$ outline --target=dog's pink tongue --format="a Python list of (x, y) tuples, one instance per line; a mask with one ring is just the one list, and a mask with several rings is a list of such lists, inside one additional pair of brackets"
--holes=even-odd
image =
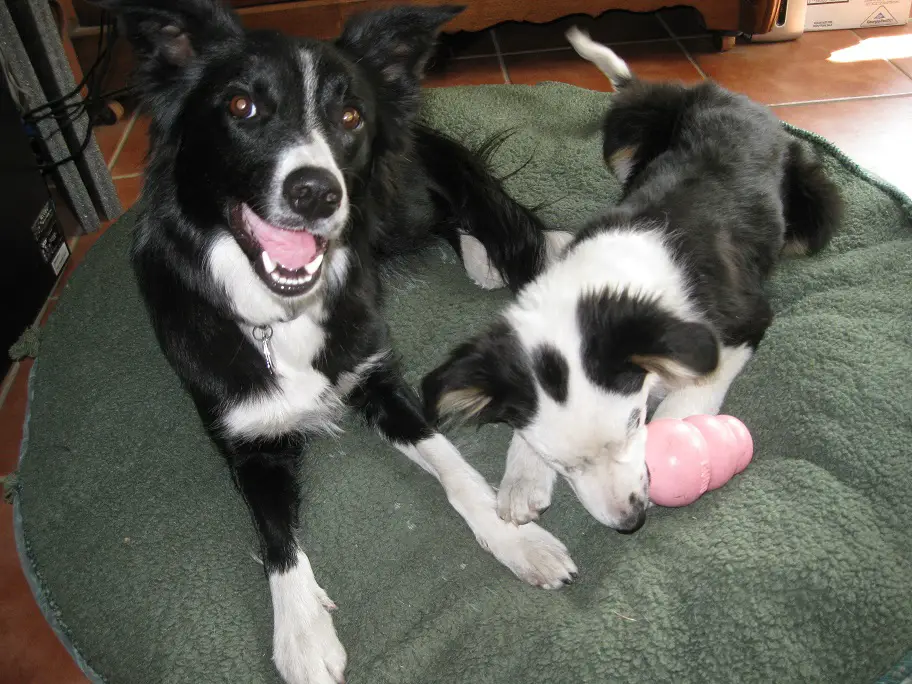
[(289, 270), (296, 270), (302, 268), (317, 256), (317, 245), (314, 236), (303, 230), (295, 231), (282, 229), (267, 223), (257, 216), (247, 205), (243, 205), (243, 217), (249, 231), (273, 261)]

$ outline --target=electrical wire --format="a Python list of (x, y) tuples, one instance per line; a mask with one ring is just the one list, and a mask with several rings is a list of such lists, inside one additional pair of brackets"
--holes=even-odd
[[(51, 136), (61, 135), (85, 114), (89, 114), (86, 126), (86, 133), (76, 152), (63, 159), (37, 165), (38, 170), (45, 172), (52, 171), (60, 166), (80, 159), (92, 140), (96, 116), (104, 107), (108, 99), (129, 93), (132, 88), (122, 88), (107, 92), (102, 90), (110, 69), (113, 52), (112, 47), (117, 38), (117, 23), (106, 12), (101, 15), (95, 60), (86, 71), (78, 84), (69, 93), (28, 111), (21, 115), (27, 126), (36, 127), (40, 123), (49, 119), (55, 119), (58, 127), (49, 137), (44, 137), (35, 130), (32, 137), (46, 144)], [(80, 97), (83, 88), (87, 89), (85, 97)], [(73, 97), (79, 97), (77, 101), (71, 101)]]

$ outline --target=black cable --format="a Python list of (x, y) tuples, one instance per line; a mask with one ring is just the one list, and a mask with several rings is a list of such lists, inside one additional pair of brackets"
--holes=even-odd
[[(27, 112), (23, 117), (27, 123), (34, 125), (51, 118), (57, 119), (58, 126), (53, 135), (64, 133), (64, 129), (70, 127), (85, 114), (89, 114), (85, 135), (77, 151), (63, 159), (37, 165), (37, 169), (43, 172), (51, 171), (64, 164), (76, 161), (81, 158), (92, 139), (95, 120), (95, 116), (108, 99), (114, 96), (129, 92), (131, 88), (122, 88), (105, 93), (100, 92), (108, 75), (113, 54), (112, 46), (117, 38), (117, 23), (109, 19), (107, 14), (103, 13), (99, 28), (96, 58), (75, 89), (66, 95)], [(71, 98), (79, 95), (84, 86), (87, 90), (86, 96), (75, 102), (67, 102)], [(37, 136), (42, 142), (47, 143), (49, 138)], [(45, 109), (50, 110), (36, 116)]]
[(77, 151), (64, 159), (45, 164), (39, 164), (35, 166), (39, 171), (46, 172), (51, 171), (64, 164), (76, 161), (81, 158), (93, 137), (93, 128), (90, 124), (87, 128), (86, 134)]
[(104, 39), (106, 31), (116, 30), (116, 22), (112, 23), (107, 17), (107, 12), (102, 12), (99, 25), (99, 32), (96, 47), (96, 59), (73, 90), (62, 96), (23, 113), (22, 118), (27, 119), (45, 109), (51, 109), (65, 103), (71, 98), (79, 94), (91, 78), (110, 47), (112, 41), (105, 43)]

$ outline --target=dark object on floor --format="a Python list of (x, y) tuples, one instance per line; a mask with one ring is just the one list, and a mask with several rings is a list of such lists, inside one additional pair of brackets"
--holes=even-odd
[(34, 323), (66, 262), (69, 254), (45, 180), (35, 165), (35, 160), (18, 111), (9, 92), (6, 80), (0, 77), (0, 139), (4, 148), (0, 164), (0, 248), (0, 300), (3, 304), (0, 320), (0, 376), (5, 375), (11, 361), (7, 351), (27, 328)]
[[(912, 358), (907, 327), (912, 317), (912, 209), (907, 198), (874, 184), (824, 143), (814, 140), (847, 200), (845, 225), (829, 247), (816, 257), (785, 261), (768, 286), (777, 317), (755, 359), (730, 393), (725, 410), (743, 419), (755, 437), (756, 459), (742, 477), (684, 509), (659, 510), (636, 536), (619, 536), (592, 520), (567, 489), (560, 489), (542, 524), (565, 541), (584, 573), (573, 586), (551, 593), (526, 587), (477, 546), (430, 477), (422, 476), (356, 422), (339, 441), (322, 441), (308, 456), (311, 477), (303, 493), (310, 515), (301, 534), (339, 607), (335, 622), (349, 650), (352, 683), (650, 682), (872, 682), (912, 645), (912, 550), (908, 414)], [(270, 654), (271, 615), (245, 512), (187, 398), (159, 352), (125, 259), (133, 223), (131, 215), (101, 238), (74, 276), (46, 328), (34, 381), (28, 449), (19, 472), (18, 506), (23, 545), (44, 605), (90, 668), (110, 682), (276, 682)], [(602, 165), (599, 125), (610, 97), (566, 86), (452, 88), (429, 93), (426, 116), (441, 129), (472, 145), (508, 124), (519, 128), (494, 160), (504, 174), (533, 159), (506, 184), (526, 204), (552, 203), (542, 212), (549, 221), (572, 225), (619, 197), (619, 187)], [(432, 247), (405, 268), (390, 272), (388, 316), (412, 384), (439, 362), (452, 342), (482, 328), (507, 301), (507, 292), (482, 293), (469, 281), (448, 247)], [(455, 442), (491, 482), (500, 478), (509, 432), (487, 428), (454, 434)]]

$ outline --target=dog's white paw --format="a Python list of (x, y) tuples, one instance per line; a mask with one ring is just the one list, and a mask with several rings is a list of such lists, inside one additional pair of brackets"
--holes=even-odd
[(550, 533), (534, 523), (517, 526), (500, 521), (502, 528), (488, 540), (479, 540), (496, 558), (511, 570), (517, 577), (534, 586), (549, 589), (557, 589), (572, 581), (577, 573), (577, 568), (565, 546)]
[(329, 612), (321, 607), (320, 612), (307, 624), (289, 625), (275, 632), (273, 657), (276, 667), (286, 684), (342, 684), (344, 680), (344, 672), (347, 658), (345, 650), (337, 636)]
[(540, 513), (550, 506), (553, 487), (554, 478), (540, 478), (536, 479), (525, 477), (517, 479), (505, 477), (498, 492), (497, 504), (499, 516), (502, 520), (520, 525), (528, 523), (538, 518)]
[(460, 246), (464, 267), (471, 280), (483, 289), (498, 289), (505, 286), (504, 280), (490, 262), (485, 247), (477, 238), (463, 233), (460, 237)]
[(296, 565), (285, 572), (271, 574), (270, 579), (274, 615), (273, 660), (278, 671), (287, 684), (343, 684), (347, 657), (345, 650), (338, 638), (329, 611), (335, 609), (335, 605), (326, 593), (316, 582), (306, 555), (299, 552)]

